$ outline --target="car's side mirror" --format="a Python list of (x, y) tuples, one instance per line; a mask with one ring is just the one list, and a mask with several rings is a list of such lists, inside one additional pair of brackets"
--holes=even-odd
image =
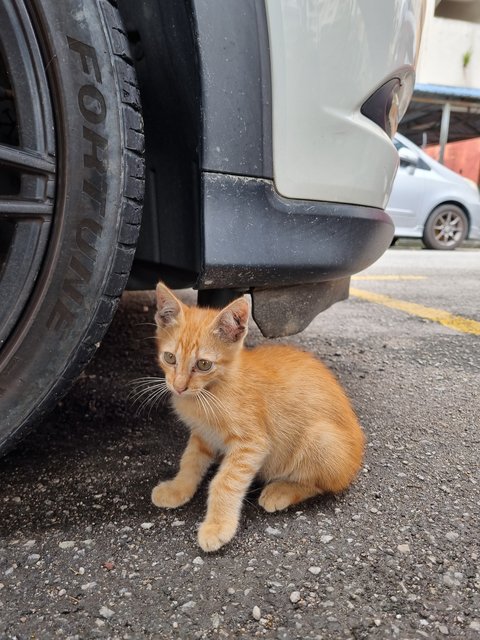
[(419, 159), (418, 155), (413, 151), (405, 147), (401, 147), (398, 151), (401, 166), (408, 168), (409, 173), (414, 174), (415, 169), (418, 165)]

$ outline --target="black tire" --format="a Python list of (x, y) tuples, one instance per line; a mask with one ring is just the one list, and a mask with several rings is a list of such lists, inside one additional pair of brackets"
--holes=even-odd
[[(13, 309), (20, 300), (12, 326), (0, 322), (5, 334), (0, 344), (0, 451), (4, 452), (59, 399), (92, 357), (109, 324), (129, 274), (139, 230), (144, 181), (143, 128), (137, 84), (122, 24), (114, 3), (101, 0), (0, 0), (0, 59), (12, 88), (3, 92), (3, 97), (14, 94), (17, 113), (20, 151), (0, 142), (0, 164), (9, 171), (29, 174), (29, 180), (16, 181), (19, 191), (13, 199), (0, 190), (0, 224), (9, 225), (12, 233), (0, 248), (0, 295)], [(24, 247), (25, 281), (15, 283), (6, 279), (18, 229), (28, 224), (42, 230), (37, 243)], [(43, 185), (42, 202), (22, 195), (23, 184), (33, 184), (39, 174)], [(39, 130), (34, 149), (35, 167), (19, 165), (30, 162), (24, 142), (33, 126)], [(41, 110), (29, 124), (22, 98), (28, 89)], [(29, 74), (22, 52), (31, 51), (32, 78), (37, 78), (39, 86), (34, 89), (22, 80)], [(15, 200), (25, 200), (18, 208)]]
[(428, 249), (443, 250), (453, 250), (460, 246), (467, 236), (468, 230), (468, 219), (464, 211), (459, 206), (448, 203), (439, 206), (431, 213), (424, 227), (423, 242)]

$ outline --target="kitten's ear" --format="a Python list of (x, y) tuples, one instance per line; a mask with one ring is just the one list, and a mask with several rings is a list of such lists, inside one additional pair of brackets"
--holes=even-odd
[(235, 300), (221, 311), (215, 320), (213, 333), (225, 342), (236, 342), (243, 338), (247, 333), (249, 313), (249, 306), (246, 299), (243, 297)]
[(155, 316), (155, 320), (159, 328), (163, 328), (178, 323), (183, 317), (182, 303), (175, 297), (172, 291), (161, 282), (158, 282), (156, 289), (157, 312)]

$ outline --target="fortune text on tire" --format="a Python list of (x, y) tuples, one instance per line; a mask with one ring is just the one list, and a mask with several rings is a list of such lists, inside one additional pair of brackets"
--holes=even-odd
[(59, 297), (55, 303), (47, 322), (47, 328), (57, 331), (65, 330), (73, 323), (76, 311), (82, 310), (84, 299), (83, 286), (90, 283), (97, 255), (96, 245), (102, 233), (105, 213), (106, 195), (105, 176), (108, 170), (108, 159), (105, 153), (109, 141), (98, 130), (104, 122), (107, 114), (106, 100), (102, 92), (102, 77), (97, 55), (93, 47), (81, 41), (67, 37), (68, 46), (76, 64), (80, 66), (86, 81), (78, 88), (78, 107), (83, 120), (83, 138), (84, 144), (82, 201), (83, 215), (76, 225), (74, 250), (70, 259)]

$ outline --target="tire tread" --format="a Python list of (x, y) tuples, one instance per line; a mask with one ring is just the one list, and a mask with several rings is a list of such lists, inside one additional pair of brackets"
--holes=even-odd
[(145, 176), (144, 145), (144, 134), (139, 91), (127, 37), (115, 0), (97, 0), (111, 44), (119, 91), (122, 103), (122, 119), (124, 123), (124, 154), (123, 159), (125, 176), (122, 199), (122, 217), (118, 231), (116, 244), (112, 248), (111, 271), (105, 277), (104, 286), (83, 339), (77, 346), (62, 372), (48, 394), (40, 402), (32, 414), (0, 443), (1, 455), (11, 449), (34, 423), (46, 415), (69, 389), (75, 380), (93, 357), (113, 317), (128, 279), (135, 252), (135, 247), (140, 230)]

